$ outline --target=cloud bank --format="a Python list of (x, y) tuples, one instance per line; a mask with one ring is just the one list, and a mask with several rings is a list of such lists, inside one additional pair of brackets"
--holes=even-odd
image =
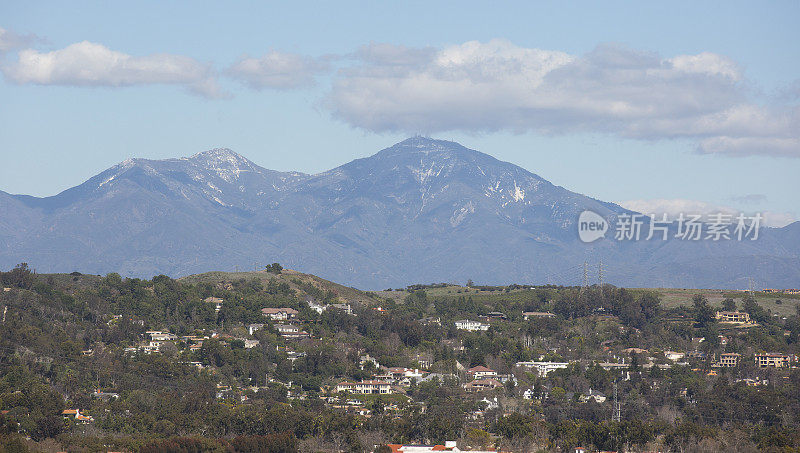
[(83, 41), (58, 50), (43, 52), (32, 49), (19, 50), (17, 61), (4, 65), (2, 70), (6, 78), (16, 84), (27, 84), (71, 86), (116, 87), (139, 85), (166, 84), (183, 86), (193, 92), (206, 97), (216, 98), (225, 96), (216, 82), (214, 70), (210, 64), (203, 64), (192, 58), (180, 55), (156, 54), (145, 56), (134, 56), (112, 50), (101, 44)]
[(116, 87), (159, 84), (181, 86), (198, 95), (213, 98), (227, 97), (218, 82), (221, 75), (253, 89), (291, 90), (312, 87), (324, 76), (331, 86), (321, 103), (334, 117), (356, 128), (374, 132), (435, 133), (450, 131), (485, 133), (504, 131), (549, 134), (597, 133), (638, 140), (688, 140), (699, 154), (727, 156), (761, 155), (800, 158), (800, 81), (793, 80), (779, 99), (756, 101), (739, 65), (726, 56), (708, 52), (668, 57), (612, 44), (601, 45), (585, 55), (572, 55), (561, 51), (521, 47), (505, 40), (475, 41), (442, 47), (410, 47), (374, 42), (345, 55), (313, 57), (272, 50), (259, 57), (243, 56), (222, 71), (187, 56), (168, 54), (133, 56), (87, 40), (57, 50), (41, 51), (28, 47), (39, 39), (32, 35), (25, 36), (0, 28), (0, 54), (17, 52), (17, 58), (0, 66), (7, 80), (19, 84)]
[(796, 105), (770, 106), (750, 101), (742, 72), (736, 63), (724, 56), (706, 52), (695, 55), (680, 55), (669, 58), (616, 45), (602, 45), (582, 57), (562, 52), (520, 47), (504, 40), (493, 40), (485, 43), (473, 41), (440, 49), (413, 49), (388, 45), (357, 51), (355, 65), (339, 69), (326, 103), (336, 118), (356, 127), (376, 132), (414, 132), (433, 133), (445, 131), (491, 132), (502, 131), (560, 134), (580, 132), (601, 133), (642, 140), (687, 139), (696, 141), (698, 153), (734, 156), (763, 155), (800, 157), (800, 108)]
[(243, 57), (225, 71), (227, 75), (242, 82), (254, 89), (270, 88), (275, 89), (294, 89), (307, 87), (315, 85), (317, 76), (328, 72), (330, 66), (324, 58), (320, 59), (288, 53), (282, 53), (273, 50), (259, 58)]

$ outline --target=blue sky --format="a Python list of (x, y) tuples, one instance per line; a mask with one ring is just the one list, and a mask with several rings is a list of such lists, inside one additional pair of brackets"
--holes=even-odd
[(136, 2), (26, 2), (0, 4), (0, 151), (0, 190), (42, 196), (55, 194), (128, 157), (164, 158), (184, 156), (215, 147), (228, 147), (267, 168), (315, 173), (373, 153), (415, 133), (450, 139), (519, 165), (573, 191), (651, 211), (728, 209), (767, 212), (773, 225), (800, 219), (800, 107), (800, 3), (682, 2), (635, 4), (628, 2), (575, 2), (565, 6), (554, 2), (407, 2), (388, 5), (378, 2), (226, 2)]

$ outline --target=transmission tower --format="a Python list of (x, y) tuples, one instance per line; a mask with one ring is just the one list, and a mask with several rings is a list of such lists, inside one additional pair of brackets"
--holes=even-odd
[(603, 267), (602, 260), (600, 260), (598, 264), (598, 279), (599, 287), (600, 291), (601, 303), (604, 303), (604, 296), (603, 275)]
[(613, 381), (613, 406), (612, 421), (621, 422), (621, 407), (618, 398), (617, 380)]
[(584, 260), (583, 267), (583, 276), (581, 288), (581, 292), (583, 292), (588, 286), (588, 263)]
[(603, 276), (604, 278), (603, 271), (603, 264), (601, 259), (598, 264), (598, 281), (601, 288), (602, 290), (603, 284)]

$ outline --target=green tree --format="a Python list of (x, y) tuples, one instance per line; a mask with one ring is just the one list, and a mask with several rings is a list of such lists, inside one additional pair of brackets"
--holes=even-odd
[(737, 308), (734, 300), (730, 298), (727, 298), (723, 300), (722, 305), (722, 309), (725, 311), (736, 311)]
[(705, 327), (714, 321), (714, 310), (710, 306), (706, 297), (702, 294), (698, 294), (693, 297), (695, 320), (698, 327)]

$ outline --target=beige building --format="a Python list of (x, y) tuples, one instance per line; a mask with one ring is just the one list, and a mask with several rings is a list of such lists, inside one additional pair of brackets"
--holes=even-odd
[(390, 383), (384, 381), (372, 380), (366, 380), (358, 383), (346, 382), (342, 382), (337, 385), (336, 392), (348, 392), (362, 394), (391, 394), (392, 392)]
[(719, 360), (715, 364), (715, 366), (720, 367), (737, 367), (741, 356), (737, 353), (721, 353)]
[(495, 379), (477, 379), (463, 385), (463, 387), (466, 391), (471, 393), (475, 392), (479, 392), (489, 390), (494, 390), (495, 388), (502, 387), (502, 383)]
[(763, 354), (755, 354), (755, 364), (761, 368), (788, 368), (790, 364), (790, 356), (777, 353), (765, 353)]
[(735, 311), (718, 311), (715, 313), (715, 317), (718, 322), (741, 324), (751, 323), (750, 318), (748, 313)]

